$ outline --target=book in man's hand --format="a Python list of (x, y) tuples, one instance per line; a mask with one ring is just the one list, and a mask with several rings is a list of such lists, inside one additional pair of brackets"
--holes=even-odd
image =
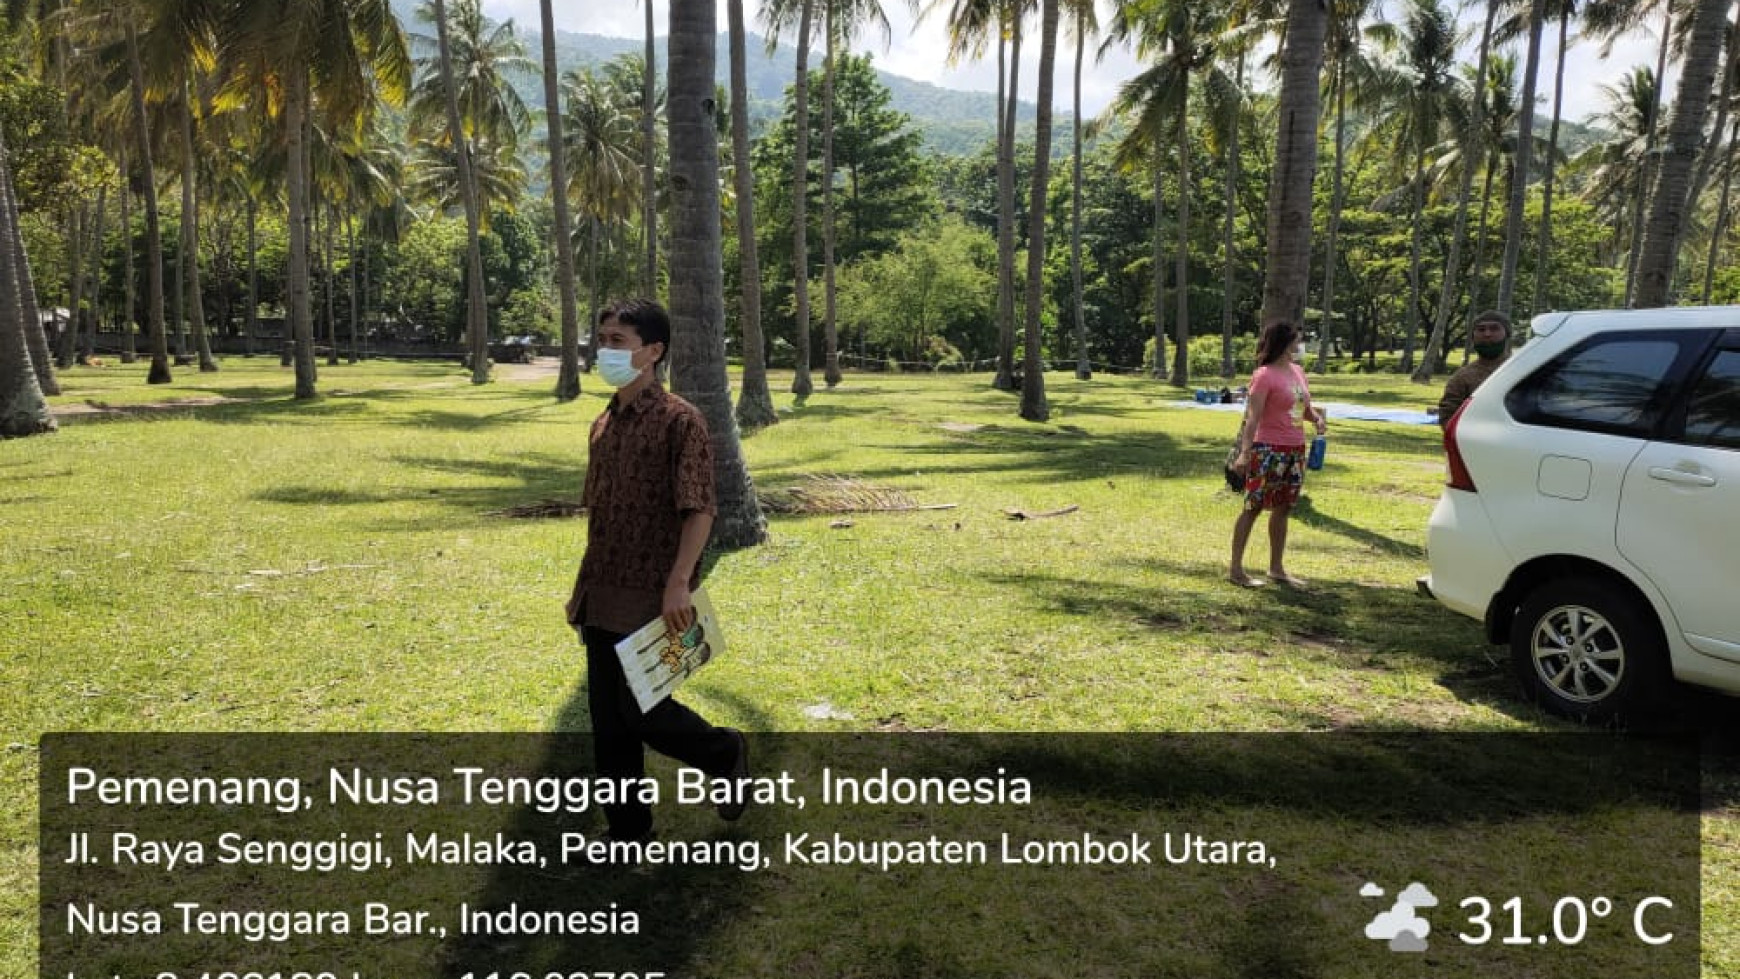
[(703, 587), (692, 594), (696, 615), (695, 622), (686, 630), (679, 634), (670, 629), (661, 617), (654, 619), (619, 642), (615, 647), (622, 664), (625, 676), (642, 712), (647, 712), (670, 695), (695, 672), (725, 650), (725, 641), (712, 605)]

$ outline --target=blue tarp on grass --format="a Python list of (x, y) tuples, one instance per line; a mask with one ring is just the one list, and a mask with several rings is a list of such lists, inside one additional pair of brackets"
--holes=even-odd
[[(1391, 408), (1381, 408), (1347, 403), (1318, 401), (1313, 403), (1327, 411), (1329, 418), (1354, 420), (1377, 421), (1405, 424), (1437, 424), (1437, 416), (1423, 411)], [(1193, 401), (1178, 401), (1171, 404), (1178, 407), (1242, 413), (1245, 406), (1241, 404), (1200, 403)]]

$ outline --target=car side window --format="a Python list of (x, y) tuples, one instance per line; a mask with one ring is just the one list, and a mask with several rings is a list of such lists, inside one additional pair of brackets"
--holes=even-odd
[(1650, 435), (1664, 402), (1664, 386), (1683, 350), (1678, 338), (1658, 335), (1644, 338), (1632, 336), (1593, 339), (1550, 362), (1511, 391), (1505, 402), (1512, 415), (1523, 423), (1646, 436)]
[(1723, 350), (1718, 352), (1705, 374), (1694, 386), (1688, 400), (1684, 440), (1691, 443), (1727, 448), (1740, 449), (1740, 350)]

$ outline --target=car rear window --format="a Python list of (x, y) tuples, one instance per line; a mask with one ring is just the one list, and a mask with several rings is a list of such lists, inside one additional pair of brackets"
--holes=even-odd
[(1682, 337), (1658, 334), (1644, 337), (1595, 338), (1553, 360), (1517, 386), (1507, 396), (1506, 405), (1512, 415), (1523, 423), (1649, 436), (1664, 403), (1663, 388), (1682, 352)]
[(1718, 353), (1705, 374), (1694, 387), (1687, 404), (1685, 440), (1692, 443), (1740, 449), (1740, 350), (1723, 350)]

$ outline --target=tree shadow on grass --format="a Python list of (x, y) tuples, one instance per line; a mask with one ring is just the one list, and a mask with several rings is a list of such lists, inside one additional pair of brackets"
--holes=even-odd
[(1055, 429), (1020, 429), (991, 425), (966, 433), (945, 433), (942, 442), (904, 447), (902, 465), (861, 470), (858, 475), (868, 478), (910, 475), (916, 469), (928, 474), (1020, 474), (1019, 482), (1052, 484), (1102, 479), (1106, 474), (1139, 471), (1159, 478), (1202, 477), (1218, 469), (1226, 448), (1207, 439), (1184, 441), (1163, 432), (1123, 432), (1112, 434), (1095, 434)]
[(1426, 558), (1425, 548), (1421, 545), (1400, 540), (1357, 525), (1323, 512), (1312, 503), (1310, 497), (1302, 497), (1293, 511), (1293, 517), (1306, 526), (1348, 538), (1372, 550), (1401, 557), (1416, 562), (1424, 562)]
[(1461, 700), (1523, 719), (1536, 720), (1541, 715), (1517, 697), (1506, 668), (1468, 654), (1471, 648), (1485, 648), (1477, 623), (1450, 614), (1407, 589), (1318, 580), (1302, 591), (1273, 585), (1252, 591), (1223, 581), (1223, 566), (1155, 558), (1131, 564), (1142, 575), (1197, 581), (1208, 587), (1200, 591), (1165, 591), (1033, 572), (991, 576), (989, 580), (1023, 589), (1054, 610), (1099, 622), (1128, 622), (1174, 634), (1202, 636), (1201, 649), (1232, 647), (1269, 654), (1278, 649), (1297, 649), (1357, 673), (1394, 673), (1393, 658), (1415, 659), (1431, 663), (1438, 683)]
[[(544, 453), (519, 453), (511, 460), (492, 459), (486, 460), (420, 456), (397, 456), (391, 461), (409, 473), (397, 486), (362, 491), (338, 489), (319, 485), (281, 485), (254, 495), (257, 501), (303, 506), (373, 506), (410, 503), (433, 504), (468, 515), (478, 524), (509, 519), (491, 513), (554, 500), (579, 501), (587, 467), (583, 458)], [(381, 529), (417, 530), (428, 529), (453, 530), (457, 525), (452, 517), (437, 519), (410, 517), (381, 524)], [(454, 485), (443, 480), (438, 486), (417, 477), (417, 473), (490, 480), (486, 485)]]
[[(1435, 888), (1487, 885), (1597, 886), (1591, 876), (1648, 867), (1666, 894), (1696, 904), (1698, 840), (1696, 768), (1681, 751), (1587, 736), (1411, 734), (978, 735), (756, 735), (752, 740), (758, 774), (790, 773), (814, 804), (822, 766), (854, 777), (951, 777), (1008, 773), (1035, 786), (1031, 805), (752, 807), (745, 821), (725, 827), (700, 807), (656, 806), (663, 842), (757, 844), (770, 864), (751, 873), (732, 865), (500, 865), (453, 896), (479, 909), (630, 909), (642, 915), (643, 934), (471, 936), (446, 942), (442, 975), (515, 967), (661, 970), (684, 976), (821, 975), (960, 977), (1006, 974), (1193, 976), (1202, 979), (1335, 977), (1373, 948), (1357, 930), (1378, 906), (1353, 893), (1370, 874), (1392, 887), (1426, 867)], [(840, 866), (789, 860), (785, 837), (878, 841), (997, 839), (1082, 839), (1086, 827), (1152, 839), (1155, 863), (1180, 830), (1264, 840), (1284, 870), (1174, 865), (1159, 873), (1096, 867), (924, 866), (923, 860), (878, 873), (848, 857)], [(598, 834), (596, 815), (554, 816), (521, 809), (509, 814), (504, 834), (561, 853), (563, 833)], [(591, 771), (588, 740), (557, 736), (518, 749), (542, 748), (531, 774), (562, 781)], [(1445, 975), (1481, 976), (1480, 964), (1461, 960)], [(1631, 816), (1620, 826), (1600, 818), (1622, 802)], [(1594, 844), (1609, 858), (1595, 864), (1576, 858)], [(1128, 928), (1139, 923), (1143, 940), (1131, 944)], [(1532, 845), (1521, 862), (1501, 857)], [(1081, 914), (1105, 927), (1083, 928)]]

